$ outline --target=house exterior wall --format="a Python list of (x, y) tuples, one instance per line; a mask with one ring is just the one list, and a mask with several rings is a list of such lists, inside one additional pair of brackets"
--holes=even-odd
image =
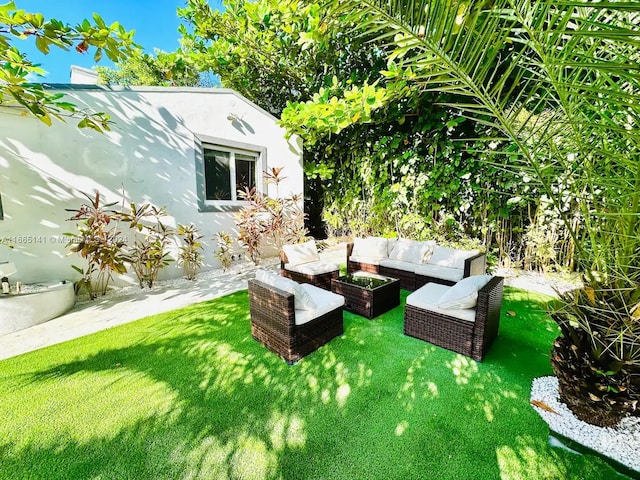
[[(231, 90), (158, 87), (118, 88), (67, 86), (61, 91), (73, 103), (80, 107), (108, 113), (115, 124), (110, 131), (103, 134), (87, 129), (78, 129), (73, 118), (66, 123), (56, 121), (49, 127), (32, 117), (10, 108), (0, 108), (0, 191), (4, 217), (0, 222), (0, 234), (13, 248), (0, 247), (0, 261), (14, 261), (18, 271), (11, 279), (27, 283), (79, 278), (70, 265), (85, 266), (87, 262), (76, 255), (68, 256), (63, 233), (76, 231), (76, 223), (66, 220), (73, 214), (64, 209), (77, 209), (86, 199), (82, 192), (93, 194), (98, 191), (110, 202), (125, 202), (140, 205), (146, 202), (165, 208), (170, 215), (163, 222), (173, 227), (192, 223), (202, 232), (205, 251), (205, 270), (220, 267), (215, 255), (215, 233), (223, 231), (236, 235), (235, 217), (237, 208), (212, 209), (202, 202), (203, 179), (201, 152), (201, 142), (244, 148), (261, 152), (262, 168), (283, 167), (286, 178), (279, 186), (279, 195), (299, 194), (303, 191), (302, 144), (298, 137), (287, 138), (272, 116)], [(173, 263), (161, 273), (161, 278), (179, 277), (182, 271)], [(118, 279), (120, 284), (135, 282), (133, 274)], [(273, 186), (263, 186), (269, 195), (277, 195)], [(237, 253), (242, 248), (236, 244)]]

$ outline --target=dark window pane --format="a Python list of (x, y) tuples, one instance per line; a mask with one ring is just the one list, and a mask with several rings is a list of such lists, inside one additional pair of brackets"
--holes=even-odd
[(236, 186), (238, 191), (243, 191), (247, 188), (250, 189), (255, 186), (255, 162), (253, 157), (245, 156), (247, 155), (236, 154)]
[(226, 152), (208, 149), (204, 149), (204, 162), (205, 178), (206, 200), (231, 200), (230, 175), (230, 168), (229, 164), (230, 154)]

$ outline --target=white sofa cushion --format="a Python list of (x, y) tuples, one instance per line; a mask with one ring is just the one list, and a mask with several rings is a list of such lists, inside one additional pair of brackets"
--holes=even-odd
[(380, 261), (380, 266), (397, 269), (402, 270), (409, 272), (415, 273), (415, 271), (418, 266), (418, 264), (410, 262), (401, 261), (397, 260), (385, 259)]
[(452, 286), (442, 295), (437, 304), (438, 307), (444, 309), (466, 309), (476, 307), (478, 295), (478, 290), (486, 285), (492, 277), (491, 275), (475, 275), (460, 280), (456, 285)]
[(381, 261), (385, 259), (386, 257), (383, 258), (379, 257), (356, 256), (353, 255), (348, 259), (351, 261), (355, 262), (375, 265), (379, 265)]
[(260, 269), (256, 271), (256, 280), (294, 295), (294, 308), (297, 310), (314, 310), (318, 308), (318, 306), (314, 300), (303, 287), (304, 286), (290, 279), (281, 276), (269, 271)]
[(315, 241), (313, 238), (305, 243), (285, 245), (282, 248), (287, 258), (288, 264), (293, 265), (297, 265), (320, 260)]
[(361, 257), (388, 258), (388, 241), (386, 238), (374, 237), (368, 237), (364, 238), (354, 237), (352, 256)]
[(410, 294), (406, 300), (406, 304), (424, 310), (430, 311), (452, 317), (472, 322), (475, 322), (476, 311), (472, 308), (468, 309), (445, 309), (438, 306), (439, 300), (451, 287), (435, 283), (429, 283)]
[(435, 241), (429, 241), (421, 242), (405, 239), (398, 239), (388, 259), (417, 263), (426, 263), (431, 256), (435, 245)]
[(295, 308), (295, 321), (296, 325), (301, 325), (330, 312), (344, 305), (344, 297), (320, 288), (310, 284), (301, 284), (300, 287), (305, 290), (308, 295), (312, 298), (317, 307), (313, 310), (304, 310)]
[(454, 268), (428, 264), (418, 265), (415, 271), (416, 275), (426, 276), (446, 280), (453, 282), (457, 282), (463, 278), (464, 274), (464, 270), (460, 268)]
[(327, 262), (320, 260), (321, 261), (316, 261), (305, 263), (298, 265), (285, 264), (285, 269), (293, 272), (310, 275), (317, 275), (331, 272), (339, 270), (339, 266), (333, 263)]
[(468, 251), (455, 249), (453, 248), (440, 246), (436, 245), (431, 256), (428, 261), (428, 264), (454, 268), (459, 268), (464, 269), (464, 264), (466, 259), (477, 254), (478, 250), (472, 250)]

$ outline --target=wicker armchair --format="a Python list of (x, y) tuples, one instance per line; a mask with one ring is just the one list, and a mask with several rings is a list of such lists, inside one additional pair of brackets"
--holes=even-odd
[(405, 334), (434, 344), (472, 358), (477, 361), (481, 361), (498, 334), (503, 290), (503, 277), (494, 277), (485, 286), (478, 291), (478, 297), (475, 309), (475, 321), (470, 321), (446, 315), (440, 312), (436, 312), (420, 308), (407, 304), (405, 308), (404, 329)]
[(343, 306), (334, 309), (300, 325), (296, 324), (296, 312), (294, 306), (294, 295), (266, 284), (257, 280), (248, 280), (248, 286), (251, 321), (251, 331), (253, 338), (262, 343), (268, 348), (283, 358), (287, 363), (292, 364), (304, 357), (343, 333)]
[(339, 267), (337, 265), (319, 260), (295, 265), (290, 265), (287, 255), (283, 249), (280, 253), (280, 258), (281, 262), (280, 269), (280, 274), (285, 277), (300, 283), (306, 283), (314, 285), (325, 290), (331, 291), (331, 280), (339, 277)]

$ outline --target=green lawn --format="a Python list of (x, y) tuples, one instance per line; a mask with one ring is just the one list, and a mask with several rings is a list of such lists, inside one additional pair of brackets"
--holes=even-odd
[[(616, 474), (601, 461), (547, 446), (548, 428), (529, 405), (531, 379), (550, 373), (549, 350), (557, 329), (541, 311), (545, 298), (507, 288), (499, 336), (482, 364), (402, 334), (402, 306), (372, 321), (345, 312), (345, 334), (291, 367), (250, 337), (247, 291), (149, 318), (0, 362), (0, 479), (296, 479), (611, 479)], [(516, 311), (516, 317), (505, 316), (506, 309)]]

